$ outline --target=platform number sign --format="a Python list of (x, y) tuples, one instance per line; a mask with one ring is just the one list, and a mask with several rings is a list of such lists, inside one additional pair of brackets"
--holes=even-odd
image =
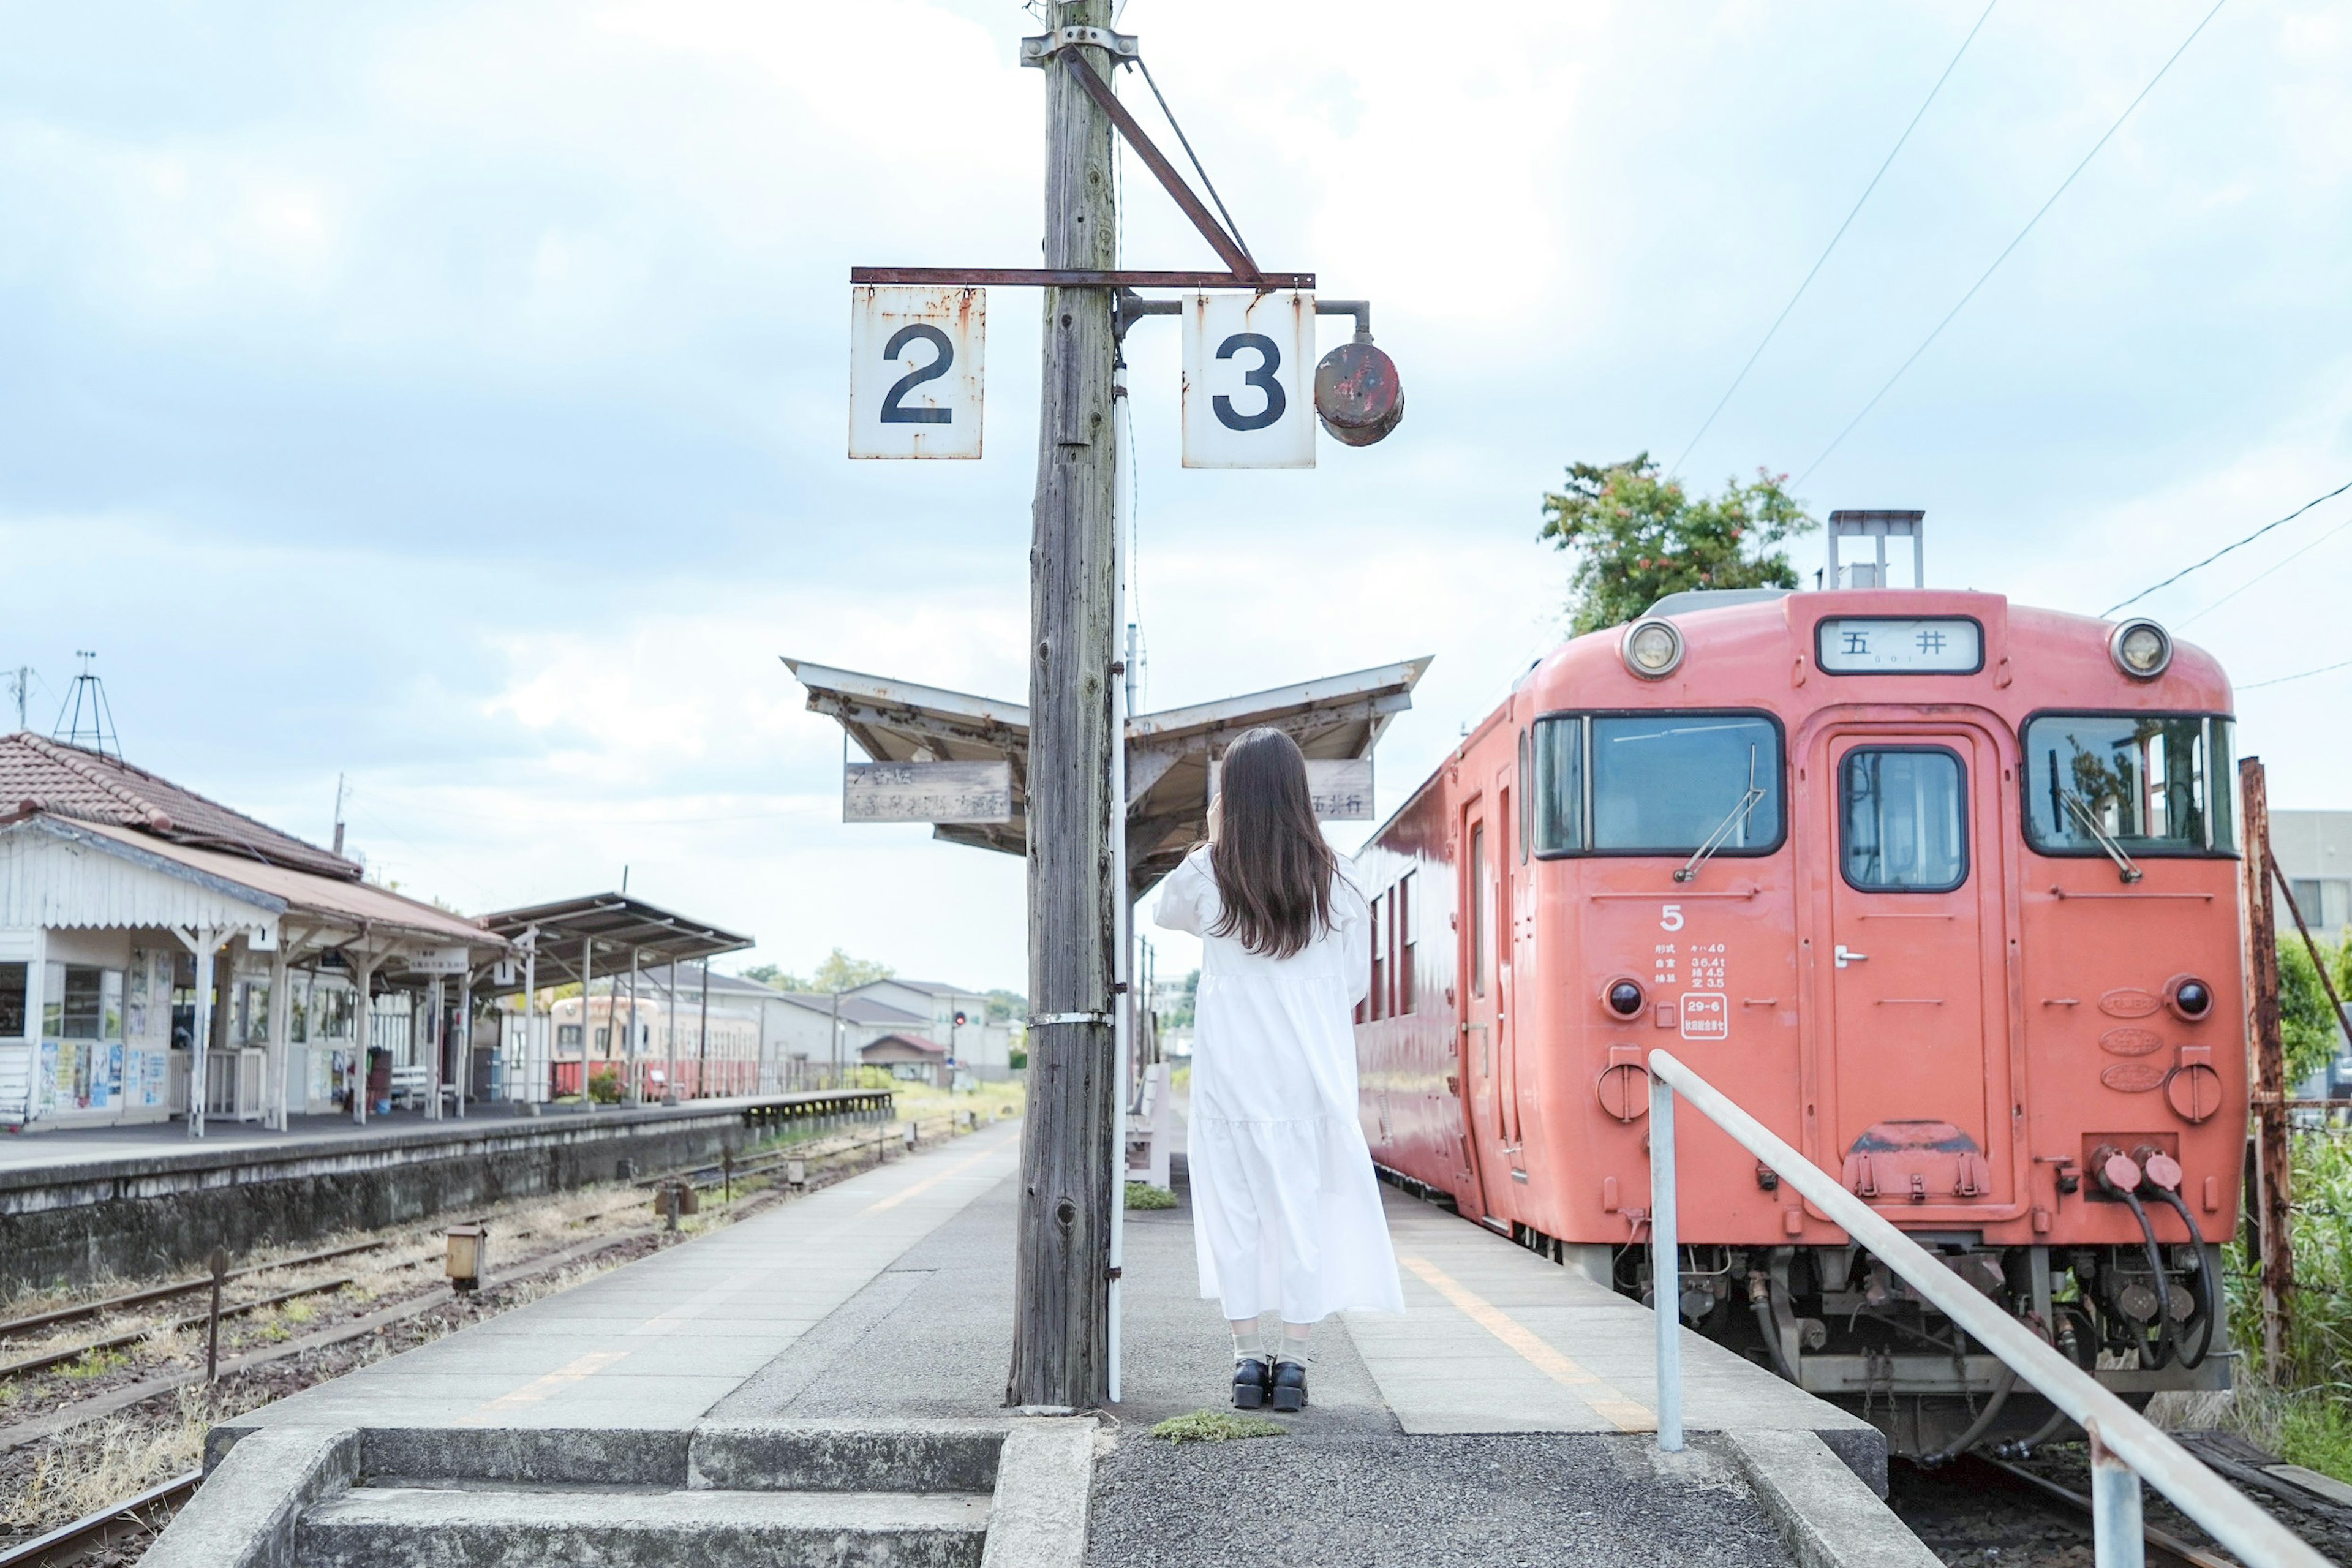
[(979, 458), (982, 455), (985, 289), (956, 287), (854, 286), (848, 455), (853, 458)]
[(1187, 468), (1312, 468), (1316, 461), (1314, 386), (1316, 337), (1314, 295), (1303, 292), (1246, 293), (1197, 293), (1185, 302), (1182, 353), (1181, 462)]

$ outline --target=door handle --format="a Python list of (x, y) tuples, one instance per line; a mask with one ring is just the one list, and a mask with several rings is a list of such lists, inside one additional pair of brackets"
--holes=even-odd
[(1834, 948), (1834, 960), (1835, 967), (1842, 969), (1853, 963), (1867, 962), (1868, 954), (1851, 951), (1842, 943)]

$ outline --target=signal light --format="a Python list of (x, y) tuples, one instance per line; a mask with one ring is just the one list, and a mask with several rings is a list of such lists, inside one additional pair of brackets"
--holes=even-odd
[(2183, 975), (2176, 978), (2166, 986), (2166, 1001), (2176, 1016), (2189, 1022), (2200, 1021), (2209, 1015), (2213, 1005), (2214, 997), (2210, 985), (2200, 978)]
[(1643, 1010), (1645, 999), (1643, 989), (1638, 983), (1629, 978), (1619, 978), (1604, 988), (1602, 1002), (1607, 1010), (1620, 1019), (1629, 1019), (1638, 1016)]
[(968, 1020), (966, 1012), (959, 1010), (953, 1014), (953, 1026), (960, 1028), (966, 1026)]

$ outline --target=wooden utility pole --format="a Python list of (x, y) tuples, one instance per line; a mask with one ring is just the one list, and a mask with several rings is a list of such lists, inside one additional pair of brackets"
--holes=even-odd
[[(1048, 288), (1044, 290), (1044, 360), (1037, 481), (1033, 512), (1031, 726), (1026, 783), (1031, 1022), (1010, 1405), (1087, 1408), (1107, 1402), (1108, 1257), (1114, 1121), (1112, 804), (1109, 798), (1115, 644), (1115, 487), (1111, 374), (1116, 344), (1111, 288)], [(1048, 66), (1045, 266), (1108, 271), (1118, 266), (1111, 119), (1071, 71)], [(1108, 28), (1112, 0), (1066, 0), (1049, 6), (1050, 42), (1067, 27)], [(1107, 49), (1084, 47), (1085, 60), (1107, 79), (1114, 66)]]
[(2294, 1288), (2291, 1232), (2290, 1166), (2277, 948), (2273, 899), (2265, 774), (2258, 756), (2239, 763), (2244, 837), (2242, 861), (2247, 920), (2247, 953), (2253, 1096), (2257, 1131), (2254, 1205), (2258, 1231), (2264, 1363), (2273, 1382), (2283, 1377), (2292, 1293)]

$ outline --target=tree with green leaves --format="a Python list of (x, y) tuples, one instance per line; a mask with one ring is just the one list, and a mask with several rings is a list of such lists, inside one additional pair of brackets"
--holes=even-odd
[(1819, 525), (1787, 490), (1787, 477), (1759, 469), (1752, 483), (1728, 479), (1720, 496), (1694, 498), (1643, 452), (1629, 460), (1607, 465), (1570, 464), (1564, 489), (1544, 496), (1545, 524), (1538, 536), (1576, 555), (1569, 605), (1572, 636), (1629, 622), (1665, 595), (1685, 590), (1797, 586), (1798, 579), (1786, 553), (1771, 547)]
[(826, 994), (847, 991), (867, 984), (895, 977), (895, 968), (880, 962), (851, 957), (836, 946), (810, 976), (801, 976), (770, 963), (743, 969), (743, 977), (790, 994)]
[[(2338, 1022), (2311, 953), (2291, 926), (2278, 939), (2282, 1038), (2289, 1084), (2297, 1084), (2326, 1067), (2337, 1054), (2339, 1038)], [(2317, 943), (2341, 994), (2347, 969), (2346, 953), (2323, 942)]]

